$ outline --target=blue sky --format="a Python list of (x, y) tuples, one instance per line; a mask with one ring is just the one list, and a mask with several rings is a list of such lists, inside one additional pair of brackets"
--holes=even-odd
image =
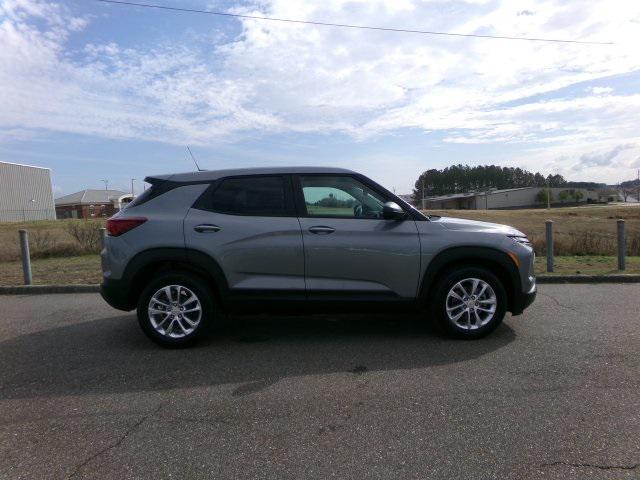
[(640, 48), (640, 2), (617, 1), (359, 0), (221, 2), (209, 0), (157, 0), (158, 4), (296, 19), (469, 33), (609, 41), (616, 45), (603, 46), (453, 38), (316, 27), (109, 5), (89, 0), (0, 0), (0, 160), (51, 167), (56, 195), (103, 186), (102, 179), (109, 179), (109, 187), (127, 189), (133, 177), (138, 191), (145, 175), (194, 169), (184, 146), (189, 144), (204, 169), (275, 165), (326, 165), (357, 169), (400, 193), (409, 193), (419, 172), (456, 163), (510, 165), (547, 173), (560, 173), (569, 179), (614, 183), (632, 178), (640, 164)]

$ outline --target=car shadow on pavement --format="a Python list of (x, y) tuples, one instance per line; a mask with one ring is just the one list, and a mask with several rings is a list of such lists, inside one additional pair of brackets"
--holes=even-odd
[(0, 342), (0, 399), (25, 398), (70, 395), (88, 395), (162, 390), (226, 384), (243, 384), (232, 393), (238, 396), (249, 394), (286, 377), (345, 372), (355, 375), (376, 371), (422, 368), (471, 360), (501, 348), (515, 339), (515, 332), (505, 323), (488, 337), (475, 341), (454, 340), (441, 335), (435, 328), (409, 315), (292, 316), (288, 317), (239, 317), (232, 319), (194, 347), (175, 350), (164, 349), (155, 345), (142, 334), (133, 314), (94, 320), (27, 334)]

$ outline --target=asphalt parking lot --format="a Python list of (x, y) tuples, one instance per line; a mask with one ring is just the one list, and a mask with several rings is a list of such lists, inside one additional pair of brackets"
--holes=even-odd
[(529, 479), (640, 478), (640, 285), (543, 285), (536, 303), (523, 316), (510, 318), (489, 338), (470, 342), (449, 340), (411, 317), (377, 316), (238, 318), (195, 349), (169, 351), (155, 346), (142, 335), (133, 315), (112, 310), (95, 294), (15, 296), (0, 296), (0, 478), (177, 478), (300, 479), (304, 478)]

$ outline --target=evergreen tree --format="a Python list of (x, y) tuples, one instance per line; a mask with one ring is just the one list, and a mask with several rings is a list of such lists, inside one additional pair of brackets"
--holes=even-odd
[(560, 175), (550, 175), (545, 178), (542, 174), (529, 172), (518, 167), (502, 167), (494, 165), (473, 166), (459, 164), (441, 169), (431, 169), (423, 172), (415, 183), (413, 195), (415, 201), (419, 203), (423, 197), (433, 196), (474, 191), (485, 191), (489, 189), (503, 189), (534, 186), (540, 186), (561, 187), (567, 184), (566, 180)]

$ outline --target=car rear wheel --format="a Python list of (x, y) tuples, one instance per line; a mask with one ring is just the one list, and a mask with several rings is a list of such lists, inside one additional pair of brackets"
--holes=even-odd
[(144, 333), (153, 341), (163, 346), (174, 347), (185, 346), (191, 344), (201, 337), (206, 330), (213, 322), (215, 311), (213, 298), (206, 284), (198, 277), (188, 274), (165, 274), (151, 282), (144, 290), (139, 299), (137, 309), (138, 321)]
[(486, 335), (496, 329), (502, 321), (506, 312), (507, 296), (504, 287), (498, 278), (489, 270), (478, 267), (462, 267), (448, 274), (440, 284), (433, 306), (437, 320), (447, 333), (460, 338), (478, 338)]

